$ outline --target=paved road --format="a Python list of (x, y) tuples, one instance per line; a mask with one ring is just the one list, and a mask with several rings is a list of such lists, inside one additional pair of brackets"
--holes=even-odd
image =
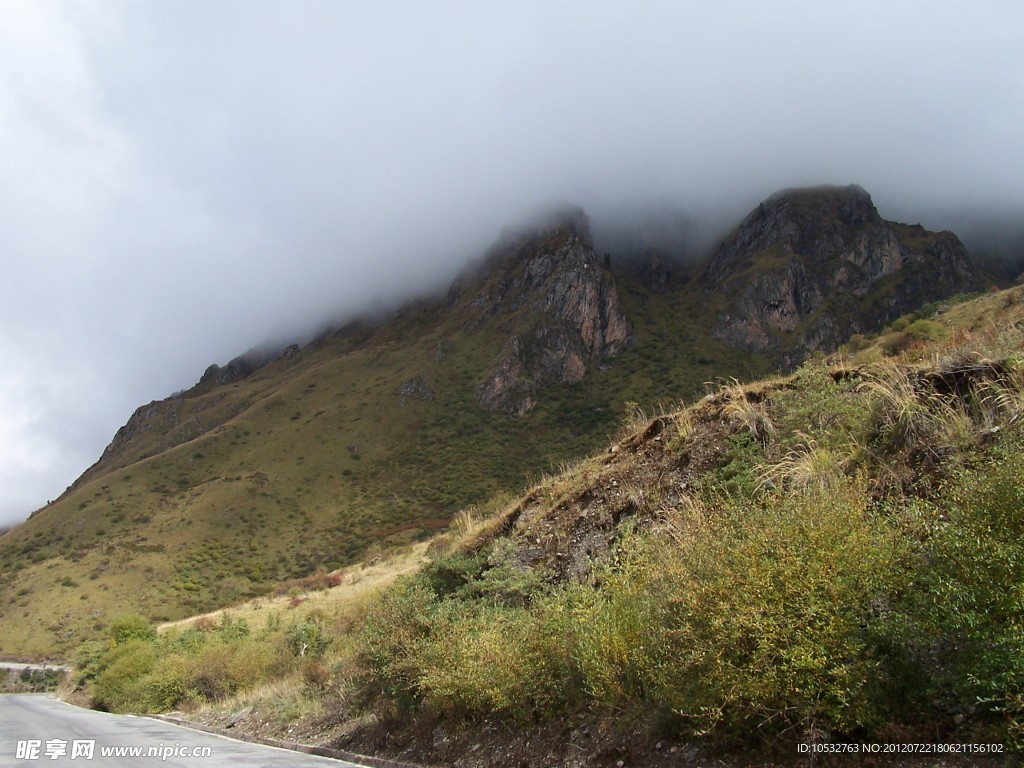
[[(328, 767), (335, 768), (360, 768), (351, 763), (242, 742), (184, 728), (149, 718), (101, 713), (70, 706), (45, 694), (0, 694), (0, 768), (51, 765), (77, 765), (81, 768), (128, 768), (154, 766), (170, 768), (224, 768), (231, 766), (270, 768)], [(102, 754), (118, 748), (142, 748), (141, 756)], [(49, 758), (48, 752), (65, 752), (54, 759)], [(84, 754), (93, 743), (91, 760)], [(152, 757), (145, 753), (150, 749), (156, 750)]]
[(21, 671), (26, 669), (37, 670), (46, 670), (69, 671), (71, 667), (55, 664), (40, 664), (36, 663), (28, 664), (21, 663), (0, 661), (0, 670), (10, 670)]

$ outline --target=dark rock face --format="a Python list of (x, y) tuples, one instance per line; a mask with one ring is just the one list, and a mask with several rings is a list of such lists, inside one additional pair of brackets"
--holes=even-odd
[(582, 211), (555, 224), (550, 229), (505, 244), (486, 261), (483, 284), (469, 288), (464, 281), (455, 285), (448, 295), (463, 297), (469, 313), (468, 325), (476, 329), (493, 317), (509, 335), (496, 361), (478, 388), (478, 400), (488, 411), (502, 410), (521, 415), (535, 407), (537, 388), (551, 382), (570, 383), (581, 380), (592, 361), (619, 354), (632, 346), (633, 336), (611, 276), (593, 250)]
[(673, 275), (672, 264), (664, 252), (656, 250), (648, 250), (642, 257), (636, 266), (636, 270), (641, 283), (650, 290), (656, 293), (665, 293), (669, 288)]
[(854, 186), (842, 188), (829, 187), (784, 191), (761, 203), (717, 248), (700, 277), (707, 292), (724, 296), (727, 303), (712, 331), (718, 338), (748, 350), (779, 354), (782, 365), (789, 365), (813, 351), (833, 349), (855, 332), (871, 332), (927, 302), (979, 286), (976, 270), (963, 244), (951, 232), (931, 233), (920, 227), (883, 221), (865, 190)]
[(251, 375), (258, 366), (253, 366), (243, 355), (233, 359), (224, 367), (214, 364), (210, 365), (206, 370), (200, 380), (199, 384), (225, 384), (243, 379)]

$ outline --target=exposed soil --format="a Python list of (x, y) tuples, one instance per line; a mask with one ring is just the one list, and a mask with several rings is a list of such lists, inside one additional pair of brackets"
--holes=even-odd
[[(723, 413), (727, 403), (738, 394), (725, 391), (706, 397), (686, 414), (664, 415), (650, 419), (639, 432), (611, 448), (599, 463), (585, 467), (576, 481), (566, 473), (555, 488), (538, 487), (511, 510), (501, 525), (491, 527), (467, 548), (480, 550), (499, 537), (505, 537), (515, 546), (511, 558), (517, 566), (551, 574), (554, 581), (590, 579), (595, 565), (608, 561), (622, 532), (621, 523), (628, 518), (643, 528), (658, 524), (661, 509), (679, 506), (694, 493), (702, 477), (726, 460), (727, 437), (743, 427)], [(766, 399), (773, 391), (793, 386), (794, 376), (749, 389), (741, 395), (756, 404)], [(680, 437), (680, 428), (688, 433)]]

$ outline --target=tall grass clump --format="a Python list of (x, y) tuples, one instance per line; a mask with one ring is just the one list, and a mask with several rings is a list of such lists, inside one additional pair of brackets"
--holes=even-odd
[(752, 399), (737, 380), (733, 379), (731, 384), (723, 385), (722, 390), (726, 397), (722, 412), (728, 419), (737, 423), (750, 434), (752, 438), (762, 445), (767, 445), (777, 432), (775, 425), (762, 402)]
[(805, 491), (811, 488), (828, 489), (840, 482), (852, 457), (852, 445), (834, 449), (821, 445), (814, 438), (804, 435), (804, 442), (787, 452), (785, 456), (777, 462), (768, 464), (762, 469), (761, 482), (763, 487), (769, 488), (778, 486)]
[(929, 393), (920, 391), (912, 370), (894, 363), (879, 363), (869, 374), (862, 386), (863, 390), (875, 396), (877, 404), (874, 429), (876, 440), (890, 450), (905, 451), (932, 444), (937, 424), (935, 415), (930, 407), (932, 400)]
[(985, 416), (993, 424), (1003, 423), (1008, 426), (1020, 426), (1024, 420), (1024, 366), (1018, 361), (1009, 361), (1008, 369), (1003, 375), (981, 387), (978, 398), (981, 404), (986, 410)]
[(931, 380), (920, 371), (893, 363), (878, 365), (866, 375), (862, 388), (874, 396), (876, 407), (870, 436), (873, 443), (889, 454), (928, 455), (934, 458), (966, 455), (976, 447), (982, 431), (999, 422), (1012, 422), (1016, 411), (1016, 398), (1013, 377), (999, 377), (994, 368), (985, 375), (966, 376), (961, 383), (953, 383), (954, 391), (946, 392), (940, 384), (944, 375), (956, 380), (958, 373), (955, 369), (933, 371)]

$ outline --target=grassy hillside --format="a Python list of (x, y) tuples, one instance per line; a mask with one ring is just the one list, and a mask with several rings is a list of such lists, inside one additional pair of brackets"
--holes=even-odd
[[(586, 232), (561, 224), (548, 232), (513, 236), (455, 282), (447, 296), (411, 302), (393, 315), (354, 322), (299, 349), (293, 347), (254, 372), (212, 368), (194, 388), (138, 409), (98, 461), (64, 495), (0, 539), (0, 654), (59, 654), (104, 633), (118, 613), (130, 608), (155, 621), (173, 620), (266, 593), (283, 580), (355, 563), (371, 553), (427, 539), (445, 527), (458, 510), (505, 492), (607, 444), (625, 413), (649, 412), (703, 391), (708, 380), (765, 376), (773, 360), (790, 359), (805, 342), (794, 330), (780, 335), (765, 354), (739, 350), (714, 337), (712, 328), (731, 312), (728, 298), (671, 264), (672, 279), (654, 279), (650, 265), (614, 259), (615, 273), (588, 247)], [(867, 327), (878, 314), (870, 310), (899, 281), (910, 281), (916, 294), (931, 289), (911, 271), (878, 282), (879, 292), (832, 308), (825, 339), (837, 336), (836, 328)], [(482, 386), (493, 384), (495, 409), (481, 403)], [(800, 320), (801, 334), (823, 319), (813, 314)], [(921, 334), (929, 319), (892, 333)], [(920, 230), (922, 250), (932, 241)]]
[[(746, 386), (726, 385), (689, 408), (671, 411), (640, 423), (608, 452), (592, 457), (502, 509), (487, 527), (386, 595), (368, 614), (360, 660), (369, 668), (370, 689), (397, 710), (427, 721), (495, 717), (521, 722), (554, 721), (573, 711), (582, 723), (603, 712), (672, 736), (734, 746), (806, 740), (910, 740), (997, 741), (1009, 749), (1021, 746), (1024, 616), (1018, 599), (1024, 564), (1024, 453), (1023, 290), (1017, 288), (949, 309), (934, 321), (945, 341), (912, 343), (899, 355), (872, 362), (848, 357), (805, 365), (795, 375)], [(590, 549), (588, 569), (573, 561), (582, 546)], [(906, 318), (897, 325), (907, 328), (925, 318)]]
[[(232, 618), (204, 619), (140, 638), (117, 639), (111, 650), (88, 657), (83, 682), (110, 707), (247, 707), (251, 716), (286, 723), (306, 715), (350, 724), (336, 745), (379, 744), (376, 728), (402, 731), (426, 761), (468, 757), (499, 721), (511, 729), (554, 728), (561, 749), (587, 750), (587, 737), (612, 722), (663, 738), (731, 748), (802, 741), (945, 741), (1022, 745), (1024, 626), (1018, 591), (1024, 580), (1024, 368), (1024, 287), (902, 318), (879, 337), (787, 375), (744, 385), (724, 381), (696, 403), (626, 420), (609, 448), (564, 466), (517, 496), (505, 495), (458, 515), (457, 524), (431, 545), (428, 563), (370, 600), (339, 602), (300, 617), (301, 595), (250, 614), (243, 633)], [(241, 671), (223, 667), (223, 688), (205, 693), (193, 657), (248, 658), (269, 641), (276, 651)], [(313, 644), (324, 630), (312, 659), (295, 651), (298, 636)]]
[[(704, 317), (694, 296), (653, 293), (624, 277), (620, 279), (622, 302), (635, 327), (635, 350), (592, 368), (580, 383), (546, 387), (535, 410), (523, 417), (487, 412), (477, 403), (476, 386), (506, 338), (496, 325), (467, 329), (464, 314), (433, 302), (413, 307), (386, 322), (368, 323), (325, 337), (237, 382), (206, 384), (143, 408), (129, 439), (120, 442), (65, 495), (0, 540), (0, 653), (59, 654), (102, 632), (118, 613), (130, 607), (157, 621), (176, 619), (263, 593), (281, 581), (358, 561), (371, 549), (386, 549), (429, 537), (445, 526), (459, 509), (516, 487), (608, 441), (629, 400), (649, 409), (662, 400), (697, 391), (713, 373), (743, 376), (765, 370), (763, 362), (707, 339)], [(431, 400), (401, 395), (402, 384), (417, 379), (429, 385)]]

